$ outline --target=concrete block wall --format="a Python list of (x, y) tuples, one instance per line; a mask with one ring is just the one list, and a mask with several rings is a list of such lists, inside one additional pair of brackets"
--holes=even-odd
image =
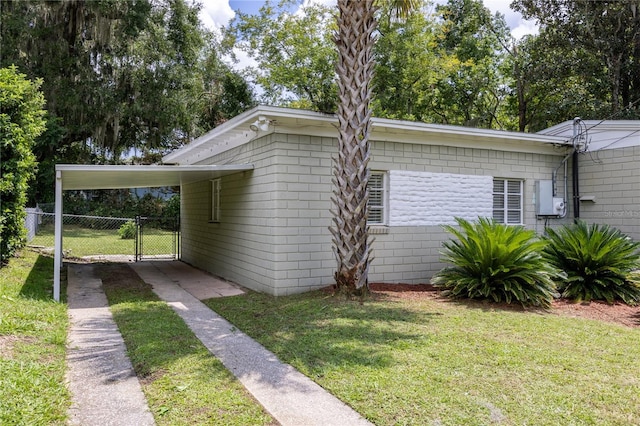
[(619, 229), (636, 241), (640, 241), (640, 146), (615, 149), (607, 149), (581, 155), (579, 161), (579, 173), (580, 195), (584, 197), (593, 196), (596, 202), (586, 201), (580, 202), (580, 217), (590, 223), (606, 223)]
[(271, 137), (267, 136), (205, 161), (200, 164), (254, 163), (255, 170), (233, 174), (221, 177), (221, 219), (219, 223), (210, 222), (211, 185), (209, 180), (182, 185), (181, 197), (182, 259), (186, 262), (224, 278), (261, 292), (272, 294), (276, 293), (276, 256), (272, 249), (276, 240), (273, 228), (280, 219), (271, 200), (279, 184), (277, 180), (275, 152), (271, 148)]
[[(338, 146), (334, 138), (273, 133), (207, 160), (202, 164), (254, 163), (254, 171), (229, 175), (222, 178), (220, 223), (209, 223), (210, 183), (206, 181), (182, 186), (183, 259), (187, 262), (255, 290), (275, 295), (293, 294), (333, 284), (333, 275), (336, 263), (332, 250), (330, 228), (331, 223), (332, 159)], [(406, 176), (414, 172), (425, 175), (468, 176), (471, 181), (480, 182), (489, 189), (490, 177), (524, 179), (524, 219), (527, 226), (542, 232), (545, 224), (536, 218), (533, 200), (535, 179), (551, 179), (551, 172), (560, 165), (564, 154), (548, 155), (374, 141), (370, 166), (373, 170), (390, 171)], [(395, 226), (377, 226), (372, 228), (374, 258), (370, 271), (370, 281), (423, 283), (444, 266), (440, 261), (442, 242), (450, 238), (439, 224), (410, 225), (396, 222)]]
[[(485, 149), (448, 147), (439, 145), (421, 145), (374, 141), (372, 157), (370, 165), (373, 170), (399, 170), (447, 174), (480, 176), (524, 180), (523, 189), (523, 211), (524, 225), (540, 233), (544, 231), (545, 222), (535, 217), (535, 180), (551, 179), (552, 172), (561, 164), (564, 154), (550, 155), (497, 151)], [(450, 238), (441, 225), (429, 225), (425, 226), (394, 226), (373, 228), (375, 240), (374, 247), (374, 259), (370, 272), (370, 281), (416, 283), (426, 283), (438, 271), (445, 266), (441, 261), (442, 243)], [(571, 222), (570, 211), (565, 219), (550, 219), (548, 225), (554, 226)], [(478, 212), (486, 210), (480, 206)], [(452, 213), (447, 211), (446, 219)], [(482, 182), (482, 178), (475, 181)]]

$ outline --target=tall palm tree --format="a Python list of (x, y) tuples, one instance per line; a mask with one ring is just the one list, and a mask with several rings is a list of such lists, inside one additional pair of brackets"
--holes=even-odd
[[(377, 25), (375, 14), (382, 0), (337, 0), (338, 11), (337, 22), (338, 30), (334, 38), (339, 54), (337, 67), (339, 98), (338, 112), (339, 130), (338, 141), (339, 149), (338, 156), (334, 158), (333, 180), (334, 186), (332, 201), (333, 224), (330, 228), (333, 236), (333, 246), (338, 264), (335, 279), (338, 287), (352, 293), (366, 293), (368, 289), (368, 272), (371, 259), (371, 242), (367, 226), (369, 193), (367, 188), (370, 172), (368, 165), (370, 157), (370, 144), (369, 140), (371, 112), (369, 106), (371, 98), (371, 83), (374, 71), (373, 54), (372, 50), (375, 43), (375, 32)], [(422, 0), (386, 0), (397, 16), (405, 16), (421, 4)]]

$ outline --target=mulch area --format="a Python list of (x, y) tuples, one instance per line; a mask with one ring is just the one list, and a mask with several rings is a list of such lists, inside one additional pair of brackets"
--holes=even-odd
[[(631, 306), (621, 303), (608, 304), (604, 302), (594, 301), (587, 303), (575, 303), (564, 299), (560, 299), (553, 302), (551, 309), (545, 311), (552, 314), (592, 319), (620, 324), (629, 327), (640, 327), (640, 306)], [(440, 295), (440, 290), (429, 284), (401, 284), (371, 283), (370, 288), (373, 293), (383, 294), (391, 298), (412, 300), (429, 299), (444, 303), (449, 303), (453, 301)], [(504, 309), (520, 311), (540, 311), (536, 308), (525, 308), (517, 304), (508, 305), (503, 303), (496, 303), (484, 301), (466, 300), (455, 300), (455, 303), (461, 303), (472, 307)]]

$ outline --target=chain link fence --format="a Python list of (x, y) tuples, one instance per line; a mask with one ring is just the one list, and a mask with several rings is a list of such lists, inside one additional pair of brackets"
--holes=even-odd
[[(63, 256), (69, 258), (77, 258), (89, 260), (139, 260), (155, 258), (179, 258), (180, 237), (178, 220), (174, 218), (147, 218), (143, 217), (129, 218), (63, 214)], [(53, 254), (55, 244), (55, 215), (38, 209), (28, 209), (25, 224), (28, 231), (28, 245)]]

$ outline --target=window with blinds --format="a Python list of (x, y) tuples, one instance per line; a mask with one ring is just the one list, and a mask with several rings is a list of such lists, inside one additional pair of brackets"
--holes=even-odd
[(496, 222), (508, 224), (523, 224), (523, 180), (494, 179), (493, 184), (493, 218)]
[(368, 204), (369, 210), (368, 223), (373, 225), (378, 224), (385, 224), (385, 172), (371, 172), (368, 184), (369, 194), (369, 200)]

